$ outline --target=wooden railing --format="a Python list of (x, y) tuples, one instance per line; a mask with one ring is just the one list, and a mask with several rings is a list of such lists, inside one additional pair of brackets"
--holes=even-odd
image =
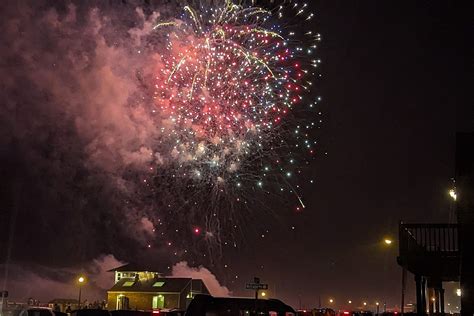
[(458, 229), (458, 224), (405, 224), (401, 223), (399, 227), (399, 244), (400, 256), (419, 255), (426, 255), (449, 256), (457, 255), (459, 250)]

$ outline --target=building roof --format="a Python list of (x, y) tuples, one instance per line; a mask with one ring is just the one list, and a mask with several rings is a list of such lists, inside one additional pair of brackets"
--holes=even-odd
[(210, 294), (210, 293), (205, 284), (201, 279), (193, 279), (192, 282), (192, 292), (200, 293), (205, 294)]
[(142, 292), (165, 293), (165, 292), (172, 293), (180, 293), (191, 283), (192, 279), (190, 278), (154, 278), (149, 280), (143, 281), (132, 281), (128, 279), (122, 279), (115, 284), (108, 292)]
[(128, 263), (126, 264), (113, 269), (106, 271), (109, 272), (140, 272), (144, 271), (153, 272), (162, 272), (166, 271), (166, 267), (165, 267), (161, 265), (161, 267), (155, 266), (150, 266), (141, 264), (133, 263)]

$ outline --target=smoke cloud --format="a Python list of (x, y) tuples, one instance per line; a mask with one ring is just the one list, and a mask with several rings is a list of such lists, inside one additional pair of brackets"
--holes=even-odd
[(227, 287), (221, 285), (214, 274), (206, 268), (201, 266), (196, 268), (189, 266), (187, 262), (183, 261), (176, 264), (172, 267), (172, 277), (186, 277), (196, 279), (201, 279), (209, 290), (211, 294), (215, 296), (226, 297), (232, 294)]
[(6, 273), (0, 277), (0, 284), (4, 290), (8, 290), (10, 295), (10, 300), (24, 302), (29, 298), (37, 299), (44, 303), (55, 298), (62, 298), (77, 299), (78, 292), (77, 283), (77, 279), (80, 274), (86, 276), (87, 281), (83, 286), (82, 297), (90, 302), (95, 301), (103, 301), (106, 297), (106, 292), (113, 284), (114, 280), (113, 273), (107, 271), (123, 264), (112, 255), (102, 255), (81, 267), (69, 267), (54, 269), (38, 265), (0, 265), (0, 269)]
[[(154, 222), (149, 213), (157, 211), (148, 206), (140, 204), (137, 198), (143, 184), (140, 178), (150, 165), (163, 163), (160, 154), (150, 148), (160, 128), (149, 116), (142, 78), (152, 75), (153, 67), (147, 67), (148, 63), (158, 62), (158, 53), (146, 49), (152, 27), (160, 14), (148, 8), (139, 8), (140, 1), (112, 5), (100, 1), (95, 5), (81, 1), (66, 3), (43, 1), (16, 2), (8, 1), (2, 5), (0, 24), (3, 47), (0, 51), (0, 97), (2, 101), (0, 109), (0, 157), (4, 163), (0, 167), (2, 178), (1, 202), (5, 211), (0, 212), (0, 260), (13, 260), (58, 265), (89, 261), (102, 253), (113, 253), (123, 259), (134, 256), (154, 238)], [(169, 10), (166, 5), (160, 5), (162, 12)]]

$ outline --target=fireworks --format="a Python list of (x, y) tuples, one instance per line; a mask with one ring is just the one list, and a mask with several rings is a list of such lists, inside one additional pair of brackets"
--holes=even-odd
[[(289, 8), (297, 19), (308, 22), (314, 14), (306, 12), (307, 4), (292, 2), (269, 10), (226, 0), (219, 6), (196, 9), (186, 5), (180, 18), (158, 21), (153, 28), (154, 35), (166, 45), (158, 54), (153, 81), (151, 114), (161, 127), (158, 150), (162, 167), (155, 171), (151, 184), (147, 183), (161, 207), (168, 206), (168, 222), (178, 215), (203, 225), (207, 237), (219, 235), (225, 227), (237, 228), (234, 209), (241, 204), (246, 205), (256, 189), (269, 193), (268, 183), (273, 183), (277, 192), (288, 191), (294, 194), (299, 202), (298, 210), (306, 206), (289, 180), (301, 171), (292, 153), (302, 151), (312, 155), (314, 143), (310, 138), (309, 131), (316, 126), (309, 118), (299, 121), (294, 113), (299, 107), (312, 108), (315, 103), (304, 99), (311, 87), (315, 69), (320, 61), (309, 58), (320, 36), (311, 31), (292, 30), (284, 15)], [(163, 197), (163, 184), (174, 190), (172, 197)], [(194, 228), (195, 235), (200, 235), (201, 228)]]

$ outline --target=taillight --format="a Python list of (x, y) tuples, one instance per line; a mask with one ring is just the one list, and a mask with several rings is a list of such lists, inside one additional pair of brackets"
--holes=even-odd
[(344, 315), (348, 315), (351, 314), (347, 311), (344, 311), (343, 313)]
[(153, 309), (152, 314), (156, 314), (154, 315), (160, 314), (160, 311), (158, 310), (154, 310)]

